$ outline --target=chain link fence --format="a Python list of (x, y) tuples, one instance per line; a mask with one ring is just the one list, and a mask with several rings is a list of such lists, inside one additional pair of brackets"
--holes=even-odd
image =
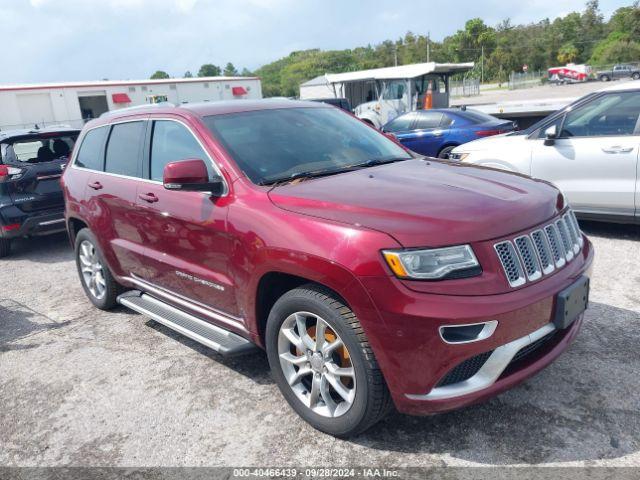
[(508, 84), (508, 89), (511, 90), (527, 88), (538, 86), (542, 84), (546, 76), (546, 72), (540, 71), (535, 71), (531, 72), (512, 72), (509, 77)]
[(449, 85), (450, 97), (465, 97), (476, 96), (480, 94), (480, 79), (473, 77), (465, 77), (461, 78), (451, 78)]

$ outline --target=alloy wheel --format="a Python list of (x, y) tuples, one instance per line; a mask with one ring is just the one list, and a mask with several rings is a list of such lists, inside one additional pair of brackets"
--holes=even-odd
[(351, 407), (355, 399), (356, 387), (355, 371), (348, 351), (343, 341), (333, 328), (323, 319), (317, 315), (309, 312), (297, 312), (288, 316), (281, 325), (278, 337), (278, 351), (281, 369), (290, 387), (301, 402), (315, 413), (322, 416), (334, 418), (345, 414)]
[(79, 253), (79, 259), (83, 280), (87, 288), (96, 299), (100, 300), (105, 297), (107, 287), (104, 272), (104, 268), (98, 256), (95, 246), (89, 240), (85, 240), (80, 244)]

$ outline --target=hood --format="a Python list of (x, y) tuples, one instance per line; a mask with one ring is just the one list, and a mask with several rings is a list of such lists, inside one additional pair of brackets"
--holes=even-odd
[(559, 191), (549, 183), (520, 175), (477, 166), (429, 160), (409, 160), (275, 187), (268, 193), (274, 205), (289, 211), (351, 225), (373, 229), (389, 234), (406, 247), (431, 247), (469, 243), (501, 237), (541, 223), (551, 218), (563, 208), (563, 198)]
[(478, 139), (461, 145), (454, 149), (455, 152), (466, 152), (483, 151), (497, 149), (503, 150), (506, 148), (515, 148), (515, 146), (527, 141), (527, 135), (520, 134), (507, 133)]

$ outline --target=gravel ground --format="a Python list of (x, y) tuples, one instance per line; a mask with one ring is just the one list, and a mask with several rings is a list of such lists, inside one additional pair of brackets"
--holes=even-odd
[(584, 224), (597, 248), (591, 302), (583, 329), (572, 347), (550, 367), (520, 386), (484, 404), (433, 417), (412, 417), (394, 414), (368, 432), (350, 441), (338, 440), (311, 429), (288, 408), (269, 376), (265, 355), (259, 354), (228, 360), (142, 316), (123, 309), (107, 313), (92, 308), (81, 289), (65, 235), (19, 242), (10, 258), (0, 261), (0, 466), (173, 466), (196, 465), (223, 466), (385, 466), (496, 465), (590, 465), (640, 466), (640, 327), (640, 233), (635, 227)]

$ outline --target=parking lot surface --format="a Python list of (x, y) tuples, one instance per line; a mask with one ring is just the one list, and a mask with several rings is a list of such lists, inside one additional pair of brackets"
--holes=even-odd
[(0, 261), (0, 464), (7, 466), (180, 466), (184, 465), (235, 466), (337, 466), (546, 465), (640, 465), (640, 234), (635, 227), (589, 223), (582, 225), (595, 244), (596, 254), (590, 306), (581, 332), (569, 350), (547, 369), (518, 387), (486, 403), (439, 416), (411, 417), (394, 413), (366, 433), (351, 440), (339, 440), (313, 430), (289, 409), (270, 377), (264, 353), (227, 360), (145, 317), (123, 309), (107, 313), (94, 309), (83, 294), (65, 235), (18, 242), (11, 257)]

